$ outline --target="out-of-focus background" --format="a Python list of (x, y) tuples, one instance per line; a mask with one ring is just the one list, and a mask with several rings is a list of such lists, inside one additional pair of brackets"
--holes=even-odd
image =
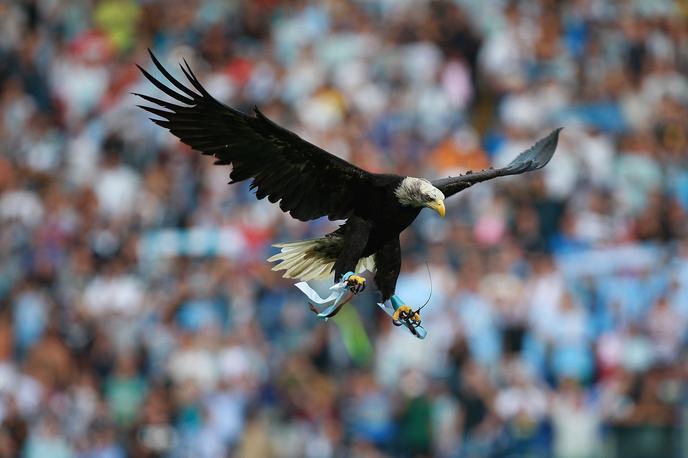
[[(688, 332), (688, 5), (680, 1), (339, 0), (335, 1), (93, 0), (9, 0), (0, 6), (0, 456), (35, 458), (388, 456), (669, 457), (688, 456)], [(448, 201), (446, 221), (426, 211), (403, 236), (404, 265), (396, 292), (408, 303), (419, 306), (429, 294), (428, 262), (434, 293), (423, 317), (429, 338), (419, 342), (394, 326), (374, 305), (377, 295), (371, 287), (332, 322), (318, 322), (290, 282), (269, 270), (270, 243), (319, 236), (336, 226), (329, 221), (295, 222), (265, 201), (257, 202), (245, 185), (226, 186), (229, 171), (185, 147), (170, 134), (149, 121), (130, 92), (156, 93), (133, 65), (151, 67), (148, 46), (170, 67), (185, 57), (213, 95), (246, 111), (258, 104), (268, 115), (311, 141), (369, 170), (433, 177), (504, 164), (555, 126), (565, 126), (556, 156), (544, 171), (481, 184)]]

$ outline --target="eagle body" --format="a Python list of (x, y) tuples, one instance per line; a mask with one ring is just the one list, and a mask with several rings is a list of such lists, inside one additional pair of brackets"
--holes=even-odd
[(275, 244), (281, 251), (267, 260), (278, 264), (272, 270), (283, 270), (285, 277), (306, 280), (333, 275), (337, 282), (348, 272), (375, 271), (375, 281), (384, 301), (393, 296), (401, 265), (399, 234), (413, 222), (423, 208), (430, 208), (443, 217), (445, 213), (444, 199), (477, 183), (501, 176), (518, 174), (542, 168), (549, 162), (556, 148), (560, 129), (556, 129), (519, 155), (506, 167), (434, 180), (390, 174), (370, 173), (302, 139), (294, 133), (276, 124), (255, 108), (253, 115), (243, 113), (216, 100), (203, 87), (186, 62), (179, 67), (189, 83), (185, 85), (171, 75), (151, 52), (151, 57), (158, 72), (168, 81), (167, 85), (139, 66), (145, 76), (166, 98), (135, 94), (151, 104), (138, 106), (157, 116), (151, 121), (167, 129), (184, 143), (203, 154), (215, 156), (217, 165), (231, 165), (230, 184), (250, 180), (257, 199), (266, 198), (297, 220), (307, 221), (326, 216), (331, 220), (346, 220), (338, 229), (318, 239)]
[(286, 270), (284, 277), (305, 280), (328, 277), (334, 269), (334, 278), (338, 281), (347, 272), (376, 271), (375, 282), (385, 301), (393, 294), (401, 266), (401, 256), (398, 235), (416, 219), (423, 207), (402, 204), (397, 196), (399, 188), (406, 177), (391, 175), (379, 175), (372, 178), (376, 181), (374, 188), (376, 192), (368, 199), (362, 200), (353, 215), (338, 229), (321, 238), (309, 241), (281, 244), (275, 245), (281, 248), (282, 252), (270, 258), (272, 262), (281, 261), (272, 270)]

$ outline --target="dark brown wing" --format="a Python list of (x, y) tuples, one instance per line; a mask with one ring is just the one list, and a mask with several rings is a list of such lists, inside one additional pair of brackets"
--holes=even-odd
[(216, 164), (232, 165), (231, 183), (251, 179), (251, 189), (255, 188), (257, 199), (267, 198), (273, 203), (278, 202), (281, 209), (297, 219), (305, 221), (325, 216), (332, 220), (345, 219), (354, 212), (358, 203), (366, 201), (365, 194), (372, 191), (373, 175), (321, 149), (271, 121), (256, 108), (254, 116), (247, 115), (217, 101), (202, 86), (185, 61), (181, 68), (192, 87), (185, 86), (172, 76), (151, 52), (151, 56), (156, 67), (172, 86), (166, 85), (139, 66), (146, 78), (159, 89), (176, 102), (171, 102), (140, 94), (134, 94), (157, 106), (139, 106), (162, 119), (150, 119), (160, 126), (168, 129), (184, 143), (206, 155), (214, 155), (217, 159)]
[(558, 128), (553, 131), (547, 136), (539, 140), (529, 149), (521, 153), (507, 166), (499, 169), (489, 169), (478, 172), (474, 172), (459, 176), (433, 180), (432, 184), (443, 192), (446, 198), (476, 183), (503, 176), (520, 174), (526, 172), (537, 170), (545, 166), (550, 160), (555, 152), (558, 141), (559, 134), (562, 128)]

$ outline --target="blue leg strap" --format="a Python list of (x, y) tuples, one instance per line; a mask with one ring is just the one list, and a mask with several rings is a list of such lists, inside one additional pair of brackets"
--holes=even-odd
[(392, 306), (395, 311), (401, 307), (405, 303), (396, 295), (392, 295), (390, 299), (391, 303)]

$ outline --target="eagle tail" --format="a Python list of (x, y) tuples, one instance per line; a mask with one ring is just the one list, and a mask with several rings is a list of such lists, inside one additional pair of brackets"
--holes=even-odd
[[(328, 278), (333, 272), (334, 265), (339, 251), (339, 239), (334, 237), (323, 237), (321, 238), (287, 243), (273, 244), (274, 247), (280, 248), (280, 252), (269, 258), (267, 262), (279, 262), (271, 269), (275, 271), (284, 270), (283, 278), (297, 279), (305, 281)], [(356, 273), (360, 273), (366, 270), (373, 272), (375, 268), (373, 256), (360, 259), (356, 267)]]

